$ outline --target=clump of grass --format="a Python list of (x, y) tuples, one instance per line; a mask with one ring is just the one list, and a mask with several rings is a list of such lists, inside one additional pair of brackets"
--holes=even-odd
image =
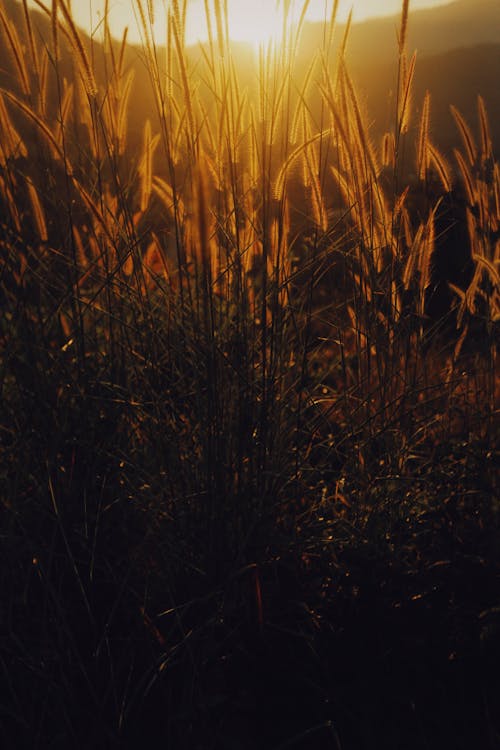
[[(312, 608), (330, 585), (340, 593), (352, 554), (354, 571), (367, 545), (377, 560), (409, 568), (420, 553), (417, 531), (430, 513), (447, 519), (448, 496), (434, 509), (422, 486), (443, 445), (452, 457), (464, 435), (475, 453), (492, 451), (498, 288), (499, 167), (495, 162), (484, 104), (479, 98), (480, 147), (457, 109), (453, 111), (465, 145), (454, 170), (431, 142), (431, 95), (425, 97), (415, 152), (416, 189), (404, 184), (415, 56), (406, 64), (408, 2), (403, 3), (398, 56), (398, 102), (393, 129), (376, 145), (345, 60), (348, 33), (337, 43), (336, 2), (319, 51), (306, 72), (295, 66), (306, 10), (295, 28), (284, 18), (285, 42), (259, 51), (255, 84), (246, 86), (229, 38), (223, 4), (205, 2), (209, 37), (196, 62), (184, 44), (187, 3), (170, 5), (162, 48), (154, 35), (152, 4), (137, 3), (153, 108), (145, 113), (140, 135), (131, 132), (129, 110), (138, 84), (125, 36), (114, 42), (105, 12), (100, 46), (92, 46), (74, 24), (68, 3), (60, 0), (49, 8), (38, 2), (50, 25), (40, 36), (23, 2), (26, 47), (5, 11), (0, 16), (11, 61), (12, 85), (0, 90), (1, 303), (5, 312), (0, 325), (2, 398), (9, 407), (2, 418), (0, 475), (8, 487), (2, 509), (6, 556), (15, 572), (8, 586), (7, 646), (2, 668), (10, 683), (5, 722), (28, 735), (34, 725), (43, 746), (58, 721), (62, 737), (92, 744), (105, 735), (112, 745), (146, 723), (144, 705), (167, 705), (169, 714), (160, 728), (174, 747), (193, 747), (194, 723), (209, 726), (212, 686), (204, 684), (205, 673), (221, 680), (222, 661), (246, 644), (260, 642), (266, 632), (287, 628), (312, 647), (320, 619)], [(439, 212), (458, 179), (465, 193), (473, 273), (464, 288), (452, 287), (457, 299), (451, 345), (443, 339), (444, 322), (429, 319)], [(461, 474), (459, 507), (469, 491), (480, 495), (484, 515), (495, 525), (498, 512), (487, 499), (491, 484), (469, 486)], [(47, 688), (46, 702), (25, 698), (32, 677)], [(328, 719), (313, 725), (341, 742)], [(401, 538), (406, 546), (399, 557), (392, 539)], [(311, 726), (297, 730), (296, 738), (312, 736)], [(322, 583), (308, 588), (311, 569)], [(418, 478), (417, 498), (406, 488)]]

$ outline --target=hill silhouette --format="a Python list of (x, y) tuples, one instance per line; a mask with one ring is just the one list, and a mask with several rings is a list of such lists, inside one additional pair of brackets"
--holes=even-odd
[[(428, 9), (411, 10), (411, 2), (408, 30), (408, 51), (417, 50), (419, 58), (426, 55), (442, 54), (457, 48), (475, 47), (482, 44), (500, 43), (500, 4), (495, 0), (455, 0), (449, 4)], [(396, 16), (369, 19), (352, 24), (348, 47), (348, 59), (362, 64), (394, 60), (400, 17)], [(306, 34), (312, 41), (319, 36), (321, 24), (310, 24)], [(339, 37), (344, 33), (345, 25), (339, 25)]]
[[(500, 44), (481, 44), (476, 46), (450, 50), (445, 52), (418, 57), (413, 86), (413, 128), (417, 127), (422, 103), (427, 90), (431, 91), (431, 128), (433, 141), (446, 155), (461, 142), (450, 110), (451, 103), (457, 107), (475, 131), (477, 127), (477, 95), (481, 95), (486, 103), (494, 145), (497, 149), (500, 142), (500, 96), (496, 71), (500, 70)], [(358, 63), (350, 65), (353, 75), (364, 97), (374, 133), (378, 134), (387, 130), (394, 115), (394, 86), (396, 78), (395, 63), (379, 62), (371, 65)]]

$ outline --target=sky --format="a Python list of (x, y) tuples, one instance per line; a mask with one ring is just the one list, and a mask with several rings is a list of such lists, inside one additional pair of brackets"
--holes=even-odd
[[(271, 38), (279, 26), (273, 0), (228, 0), (230, 37), (236, 41), (246, 41), (257, 45)], [(353, 19), (358, 21), (375, 16), (399, 14), (402, 6), (402, 0), (340, 0), (337, 19), (341, 21), (346, 19), (352, 7)], [(114, 36), (121, 37), (125, 26), (129, 26), (129, 40), (135, 42), (140, 40), (134, 13), (134, 0), (110, 0), (110, 26)], [(72, 0), (73, 16), (76, 22), (87, 30), (96, 28), (102, 15), (105, 0)], [(186, 30), (186, 41), (190, 44), (206, 37), (204, 4), (203, 0), (189, 0)], [(311, 21), (324, 20), (326, 3), (328, 13), (334, 0), (310, 0), (307, 19)], [(155, 14), (155, 29), (158, 41), (162, 43), (164, 36), (165, 0), (154, 0)], [(449, 3), (451, 0), (410, 0), (410, 11)], [(304, 0), (292, 0), (296, 7), (295, 14), (299, 16)], [(144, 7), (147, 7), (147, 0), (143, 0)]]

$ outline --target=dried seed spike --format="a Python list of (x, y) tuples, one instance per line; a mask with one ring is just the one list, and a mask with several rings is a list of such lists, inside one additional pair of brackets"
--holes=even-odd
[[(500, 225), (500, 165), (497, 161), (494, 166), (493, 175), (493, 187), (495, 203), (495, 210), (494, 214), (497, 224), (497, 226)], [(500, 241), (498, 244), (500, 250)]]
[(132, 68), (129, 72), (126, 79), (120, 99), (119, 104), (117, 120), (117, 137), (119, 153), (123, 153), (125, 147), (127, 132), (127, 109), (133, 82), (135, 75), (135, 70)]
[(423, 102), (417, 150), (417, 173), (420, 180), (425, 180), (427, 169), (427, 147), (429, 130), (430, 110), (430, 93), (427, 89)]
[(387, 168), (394, 167), (395, 161), (395, 140), (393, 132), (386, 132), (383, 137), (382, 148), (382, 162), (383, 166)]
[(482, 158), (484, 162), (492, 158), (492, 142), (489, 124), (488, 117), (484, 100), (482, 96), (478, 94), (478, 110), (480, 127)]
[(144, 129), (144, 138), (143, 155), (140, 170), (142, 179), (141, 184), (141, 190), (140, 209), (143, 214), (145, 212), (148, 206), (152, 189), (152, 163), (153, 147), (151, 131), (151, 122), (147, 118)]
[(122, 77), (123, 71), (124, 57), (126, 48), (128, 32), (128, 26), (124, 28), (123, 36), (121, 42), (119, 57), (117, 69), (117, 74), (120, 79)]
[(369, 166), (372, 176), (376, 177), (378, 170), (375, 154), (364, 123), (354, 85), (350, 76), (344, 65), (345, 78), (356, 125), (357, 135), (366, 164)]
[(66, 170), (71, 177), (72, 175), (72, 171), (70, 166), (54, 136), (50, 127), (26, 104), (13, 94), (4, 89), (0, 89), (0, 92), (19, 108), (22, 111), (35, 123), (39, 130), (45, 137), (49, 145), (52, 149), (53, 155), (59, 158), (65, 165)]
[(58, 25), (58, 12), (59, 0), (52, 0), (52, 6), (50, 15), (51, 17), (51, 29), (52, 33), (53, 53), (55, 61), (57, 62), (59, 58), (59, 48)]
[(2, 93), (0, 91), (0, 133), (2, 137), (0, 141), (0, 165), (5, 168), (7, 161), (10, 157), (27, 156), (27, 149), (20, 135), (12, 123), (10, 116), (6, 107)]
[(58, 3), (67, 24), (70, 40), (77, 57), (80, 67), (80, 73), (84, 82), (87, 93), (90, 97), (95, 97), (98, 91), (97, 86), (89, 60), (79, 32), (67, 7), (64, 0), (54, 0), (54, 4)]
[(402, 54), (406, 46), (407, 36), (408, 23), (409, 9), (409, 0), (403, 0), (401, 21), (399, 39), (399, 44), (400, 54)]
[(180, 71), (184, 96), (184, 102), (186, 109), (188, 124), (188, 133), (191, 143), (194, 144), (195, 133), (194, 118), (191, 89), (189, 83), (188, 71), (186, 63), (186, 56), (182, 37), (182, 33), (174, 15), (173, 24), (174, 39)]
[(443, 187), (446, 192), (451, 192), (452, 186), (451, 182), (450, 169), (443, 156), (437, 148), (429, 141), (427, 141), (427, 151), (440, 179)]
[[(428, 286), (430, 282), (431, 264), (432, 255), (435, 248), (435, 219), (437, 211), (443, 199), (439, 198), (434, 206), (424, 227), (422, 248), (419, 260), (420, 280), (420, 286), (422, 294)], [(422, 311), (423, 314), (423, 306)]]
[(352, 20), (352, 14), (353, 12), (351, 7), (346, 24), (345, 30), (340, 48), (339, 55), (339, 59), (342, 60), (345, 58), (345, 54), (349, 37)]
[(39, 76), (39, 63), (38, 54), (35, 42), (33, 30), (30, 13), (28, 7), (27, 0), (22, 0), (23, 4), (23, 11), (24, 15), (25, 23), (33, 66), (33, 69), (37, 77)]
[(14, 61), (17, 71), (18, 79), (21, 86), (22, 93), (26, 95), (30, 94), (31, 89), (22, 46), (14, 24), (7, 17), (4, 10), (0, 6), (0, 18)]
[(40, 68), (39, 83), (39, 110), (40, 114), (44, 115), (47, 109), (48, 87), (48, 75), (50, 54), (46, 46), (41, 54), (43, 54)]
[(402, 88), (402, 95), (399, 100), (400, 108), (398, 122), (398, 128), (399, 134), (406, 133), (408, 129), (410, 120), (411, 98), (411, 89), (415, 70), (416, 58), (416, 52), (413, 53), (407, 72), (402, 78), (403, 87)]
[(328, 49), (331, 47), (333, 40), (334, 33), (336, 25), (337, 15), (338, 12), (339, 0), (334, 0), (330, 17), (328, 33)]
[(461, 135), (466, 151), (470, 166), (474, 166), (477, 160), (477, 149), (471, 130), (460, 112), (455, 106), (451, 105), (450, 109)]
[(476, 192), (473, 179), (468, 166), (461, 152), (454, 148), (454, 154), (459, 166), (467, 196), (468, 204), (471, 206), (475, 204), (477, 199)]
[(45, 214), (36, 189), (30, 178), (27, 178), (26, 182), (31, 205), (33, 210), (33, 216), (38, 233), (41, 242), (48, 242), (48, 235)]

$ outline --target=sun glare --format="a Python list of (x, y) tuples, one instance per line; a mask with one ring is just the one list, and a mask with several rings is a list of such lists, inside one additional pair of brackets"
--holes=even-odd
[(236, 42), (248, 42), (257, 47), (271, 41), (277, 41), (281, 32), (280, 16), (275, 4), (265, 0), (256, 0), (248, 3), (232, 3), (228, 10), (228, 16), (229, 38)]
[[(252, 44), (256, 49), (270, 42), (279, 43), (283, 33), (283, 8), (288, 5), (287, 27), (299, 21), (306, 0), (225, 0), (220, 1), (221, 6), (227, 5), (229, 38), (233, 41)], [(140, 42), (142, 37), (137, 19), (135, 0), (109, 0), (108, 19), (111, 32), (117, 39), (122, 36), (125, 26), (129, 31), (129, 41)], [(401, 0), (339, 0), (337, 7), (337, 21), (345, 21), (352, 7), (354, 13), (353, 18), (358, 21), (374, 16), (397, 14), (401, 7)], [(88, 32), (98, 34), (101, 27), (106, 0), (79, 0), (72, 3), (73, 20)], [(187, 0), (186, 43), (190, 45), (207, 39), (207, 30), (204, 0)], [(167, 0), (152, 0), (150, 8), (154, 8), (154, 32), (157, 43), (165, 39)], [(307, 4), (306, 20), (313, 22), (322, 21), (330, 15), (334, 0), (310, 0)], [(411, 0), (412, 10), (449, 3), (452, 0)], [(209, 0), (208, 4), (213, 19), (214, 1)], [(143, 8), (149, 7), (149, 1), (142, 0)], [(35, 0), (27, 0), (31, 6), (36, 7)]]
[(251, 2), (239, 3), (233, 2), (228, 5), (228, 24), (229, 38), (235, 42), (243, 42), (251, 44), (257, 48), (270, 42), (279, 43), (282, 35), (282, 17), (281, 4), (270, 2), (270, 0), (255, 0)]

